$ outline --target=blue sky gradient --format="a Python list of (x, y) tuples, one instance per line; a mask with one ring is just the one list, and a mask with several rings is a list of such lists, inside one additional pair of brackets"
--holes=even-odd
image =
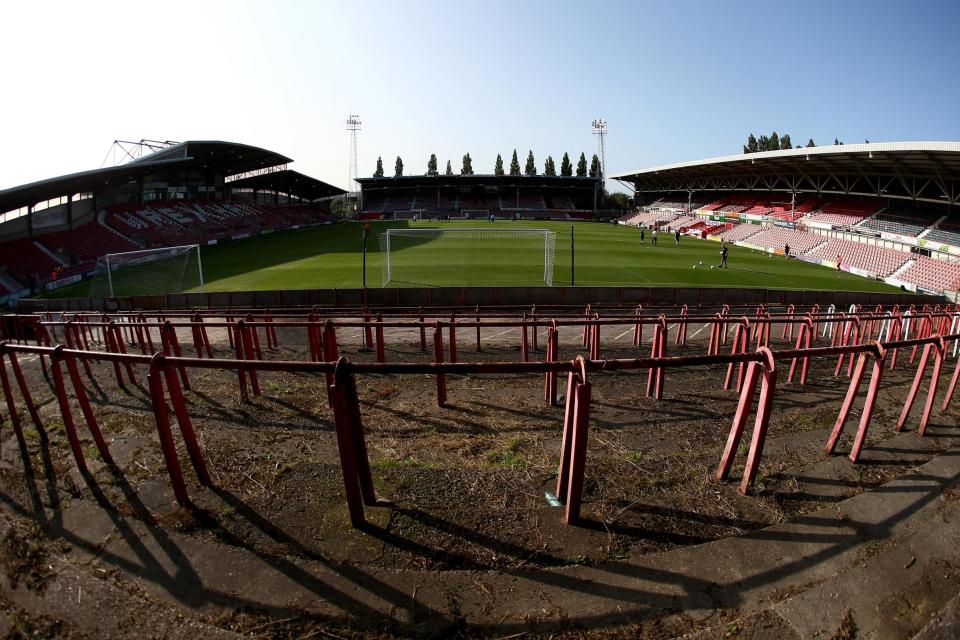
[(563, 152), (595, 151), (590, 121), (601, 116), (609, 123), (608, 173), (738, 152), (748, 132), (787, 132), (796, 143), (844, 141), (960, 140), (960, 36), (960, 1), (805, 1), (505, 2), (413, 2), (318, 2), (12, 3), (4, 8), (7, 31), (0, 41), (0, 70), (4, 79), (0, 111), (0, 188), (100, 165), (112, 139), (223, 139), (263, 146), (295, 158), (295, 169), (346, 186), (348, 141), (343, 122), (349, 113), (361, 114), (360, 175), (370, 175), (380, 154), (389, 172), (397, 155), (402, 156), (408, 173), (424, 173), (430, 152), (459, 169), (461, 155), (470, 151), (476, 172), (491, 172), (496, 155), (533, 149), (540, 170), (548, 153), (559, 163)]

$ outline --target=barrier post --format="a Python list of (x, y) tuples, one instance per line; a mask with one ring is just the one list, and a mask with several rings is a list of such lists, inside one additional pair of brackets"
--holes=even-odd
[(364, 344), (364, 348), (370, 348), (373, 343), (372, 333), (372, 329), (370, 324), (371, 320), (371, 316), (368, 308), (364, 305), (362, 313)]
[(451, 314), (449, 329), (449, 348), (450, 362), (457, 362), (456, 322), (455, 315)]
[(566, 502), (569, 478), (569, 466), (573, 433), (574, 409), (576, 394), (576, 388), (579, 383), (579, 378), (576, 372), (572, 370), (568, 373), (564, 417), (561, 441), (561, 447), (556, 490), (556, 498), (562, 503)]
[(762, 379), (761, 390), (753, 434), (744, 473), (739, 490), (741, 494), (746, 494), (757, 474), (772, 411), (772, 406), (776, 388), (777, 372), (773, 355), (768, 347), (762, 347), (757, 351), (766, 357), (762, 365)]
[[(244, 320), (234, 321), (228, 332), (231, 336), (236, 360), (241, 360), (245, 359), (242, 336)], [(242, 403), (248, 403), (249, 401), (246, 378), (246, 373), (244, 367), (237, 367), (238, 384), (240, 395), (240, 399)]]
[[(172, 350), (172, 355), (176, 357), (181, 357), (181, 351), (177, 336), (175, 329), (169, 320), (164, 320), (161, 330), (161, 337), (163, 344), (163, 354), (170, 356)], [(183, 388), (187, 390), (191, 389), (187, 372), (185, 367), (181, 365), (178, 369)]]
[(716, 474), (717, 480), (723, 481), (727, 479), (732, 463), (733, 458), (736, 454), (752, 405), (756, 389), (756, 384), (760, 374), (761, 364), (755, 361), (750, 361), (746, 368), (746, 376), (740, 392), (740, 397), (722, 457)]
[(345, 373), (341, 374), (341, 363), (347, 362), (345, 358), (338, 362), (334, 383), (328, 388), (333, 411), (335, 431), (348, 510), (352, 526), (361, 529), (366, 523), (364, 512), (364, 498), (357, 462), (358, 458), (353, 434), (351, 398), (347, 388), (352, 378), (352, 372), (346, 373), (346, 367), (342, 368)]
[(589, 304), (585, 307), (584, 318), (582, 341), (582, 347), (586, 348), (588, 346), (589, 326), (588, 321), (592, 318), (591, 307)]
[[(548, 328), (547, 335), (546, 357), (547, 361), (552, 362), (557, 360), (558, 356), (558, 331), (554, 320)], [(551, 406), (556, 404), (557, 400), (557, 375), (556, 371), (548, 371), (545, 375), (545, 383), (544, 400)]]
[[(338, 361), (340, 357), (336, 336), (336, 331), (335, 326), (332, 320), (328, 319), (325, 324), (322, 345), (324, 355), (323, 360), (330, 362)], [(332, 372), (328, 372), (325, 377), (328, 388), (334, 384), (334, 377)]]
[(537, 306), (533, 305), (531, 311), (530, 318), (532, 321), (531, 330), (532, 328), (532, 349), (535, 354), (538, 350), (538, 331), (537, 320), (536, 307)]
[[(923, 345), (924, 347), (911, 388), (908, 394), (903, 408), (895, 428), (896, 431), (902, 431), (911, 408), (918, 392), (929, 361), (931, 352), (935, 346), (931, 342)], [(932, 403), (931, 396), (935, 394), (936, 390), (935, 385), (936, 380), (932, 380), (928, 395), (928, 404)], [(934, 376), (938, 377), (938, 373), (935, 369)], [(925, 429), (925, 424), (921, 423), (921, 427)], [(942, 357), (938, 359), (942, 365)], [(937, 350), (942, 352), (942, 348)]]
[(86, 471), (87, 467), (69, 403), (63, 378), (61, 366), (63, 346), (57, 346), (51, 357), (51, 368), (53, 375), (55, 392), (71, 450), (78, 468), (82, 471)]
[(521, 358), (522, 362), (529, 362), (528, 333), (526, 319), (526, 313), (523, 313), (520, 322), (520, 338)]
[[(29, 388), (27, 384), (15, 352), (7, 350), (6, 355), (9, 359), (14, 376), (22, 398), (33, 423), (41, 435), (45, 434), (43, 424)], [(0, 344), (0, 369), (3, 366), (2, 361), (6, 345)]]
[(858, 461), (870, 424), (878, 395), (884, 367), (884, 360), (887, 352), (878, 340), (874, 351), (862, 354), (843, 405), (832, 433), (824, 450), (828, 453), (833, 453), (840, 435), (843, 430), (863, 375), (863, 369), (866, 365), (867, 357), (872, 361), (872, 369), (870, 383), (862, 412), (858, 429), (849, 457), (852, 462)]
[[(6, 371), (6, 366), (4, 360), (4, 351), (6, 347), (6, 343), (0, 343), (0, 381), (6, 402), (11, 422), (18, 440), (24, 442), (22, 430), (20, 421), (12, 391)], [(0, 424), (2, 424), (2, 416), (0, 416)]]
[(75, 358), (71, 356), (64, 356), (64, 361), (82, 414), (99, 452), (104, 462), (110, 465), (114, 465), (107, 443), (103, 437), (80, 377)]
[(600, 346), (601, 342), (600, 335), (601, 328), (599, 323), (600, 317), (598, 313), (594, 315), (595, 324), (592, 325), (591, 346), (590, 352), (591, 356), (591, 359), (598, 360), (600, 359)]
[(578, 358), (582, 370), (581, 374), (582, 380), (576, 387), (574, 397), (573, 420), (573, 431), (571, 440), (569, 470), (569, 481), (566, 498), (565, 524), (570, 525), (577, 524), (580, 520), (587, 448), (591, 397), (591, 384), (586, 378), (586, 371), (582, 358)]
[(187, 509), (192, 506), (186, 487), (173, 439), (166, 402), (163, 391), (163, 385), (160, 365), (164, 356), (160, 354), (156, 354), (150, 366), (148, 377), (148, 382), (153, 410), (162, 452), (174, 493), (178, 503)]
[(642, 342), (643, 322), (643, 310), (642, 305), (638, 305), (635, 312), (635, 319), (636, 321), (634, 326), (633, 345), (635, 346), (641, 346)]
[[(256, 328), (246, 324), (241, 331), (241, 338), (245, 360), (261, 360), (259, 350), (255, 350), (254, 345), (256, 341)], [(261, 396), (257, 369), (251, 366), (248, 370), (252, 390), (255, 396)]]
[(421, 349), (422, 353), (427, 351), (426, 333), (424, 315), (422, 305), (419, 311), (419, 328)]
[(942, 337), (937, 336), (937, 341), (932, 346), (934, 354), (934, 363), (923, 412), (918, 432), (921, 437), (925, 434), (933, 408), (937, 389), (945, 357), (946, 346)]
[(379, 363), (385, 363), (385, 354), (384, 335), (382, 315), (378, 312), (376, 315), (375, 340), (376, 344), (376, 361)]
[(187, 410), (185, 400), (176, 374), (171, 366), (165, 362), (165, 356), (157, 353), (154, 357), (157, 361), (157, 367), (162, 373), (168, 389), (171, 403), (185, 447), (199, 481), (205, 486), (212, 486), (212, 481), (210, 477), (192, 425), (192, 421)]
[[(439, 320), (435, 323), (434, 338), (434, 355), (436, 364), (441, 364), (444, 360), (444, 352), (442, 330)], [(444, 407), (447, 399), (445, 374), (441, 373), (437, 373), (436, 377), (437, 403), (440, 408)]]
[(479, 353), (481, 352), (481, 339), (480, 314), (479, 305), (477, 305), (475, 309), (476, 335), (476, 352)]

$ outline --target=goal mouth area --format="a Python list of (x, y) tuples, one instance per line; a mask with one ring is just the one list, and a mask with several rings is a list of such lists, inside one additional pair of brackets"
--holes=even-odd
[(97, 267), (90, 285), (90, 297), (109, 297), (181, 293), (192, 290), (203, 292), (204, 282), (199, 243), (146, 249), (108, 254), (97, 260)]
[(389, 229), (379, 235), (384, 288), (392, 282), (407, 282), (428, 286), (552, 286), (556, 232), (542, 228), (515, 228), (491, 225), (490, 227)]

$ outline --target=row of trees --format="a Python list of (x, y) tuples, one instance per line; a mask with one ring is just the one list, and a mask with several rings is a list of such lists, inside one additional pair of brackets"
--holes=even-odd
[[(559, 176), (574, 176), (574, 170), (577, 177), (599, 177), (601, 168), (598, 156), (594, 153), (589, 167), (584, 153), (581, 153), (575, 169), (571, 162), (569, 155), (565, 151), (561, 163)], [(523, 175), (532, 176), (538, 175), (533, 153), (531, 149), (528, 154), (523, 171)], [(474, 175), (472, 159), (468, 153), (463, 156), (460, 175)], [(547, 156), (542, 175), (549, 176), (558, 176), (555, 162), (551, 156)], [(514, 149), (509, 168), (509, 175), (514, 176), (522, 175), (517, 153)], [(431, 154), (428, 161), (426, 175), (439, 175), (436, 154)], [(494, 176), (505, 176), (503, 158), (498, 153), (494, 168)], [(395, 163), (394, 177), (403, 176), (404, 166), (402, 159), (398, 156)], [(384, 172), (382, 158), (378, 156), (374, 177), (384, 177)], [(450, 160), (447, 160), (444, 176), (454, 176)]]
[[(747, 140), (747, 144), (743, 145), (743, 153), (750, 153), (788, 149), (792, 148), (789, 134), (785, 134), (780, 136), (774, 131), (769, 136), (763, 135), (755, 137), (753, 133), (750, 133)], [(811, 137), (804, 147), (817, 147), (815, 143)], [(833, 145), (843, 145), (843, 142), (835, 138)], [(801, 148), (800, 144), (794, 148)], [(869, 144), (869, 139), (864, 141)]]

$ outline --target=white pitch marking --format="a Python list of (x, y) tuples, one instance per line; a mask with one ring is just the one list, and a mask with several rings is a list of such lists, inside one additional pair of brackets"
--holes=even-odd
[(613, 339), (614, 341), (618, 340), (629, 333), (630, 333), (636, 329), (632, 327), (622, 333), (618, 335)]
[(512, 329), (507, 329), (501, 332), (494, 335), (481, 338), (481, 342), (487, 340), (492, 339), (513, 331), (518, 330), (516, 329), (510, 328)]
[(689, 339), (693, 339), (694, 338), (706, 328), (709, 325), (706, 324), (702, 325), (700, 329), (695, 332)]

